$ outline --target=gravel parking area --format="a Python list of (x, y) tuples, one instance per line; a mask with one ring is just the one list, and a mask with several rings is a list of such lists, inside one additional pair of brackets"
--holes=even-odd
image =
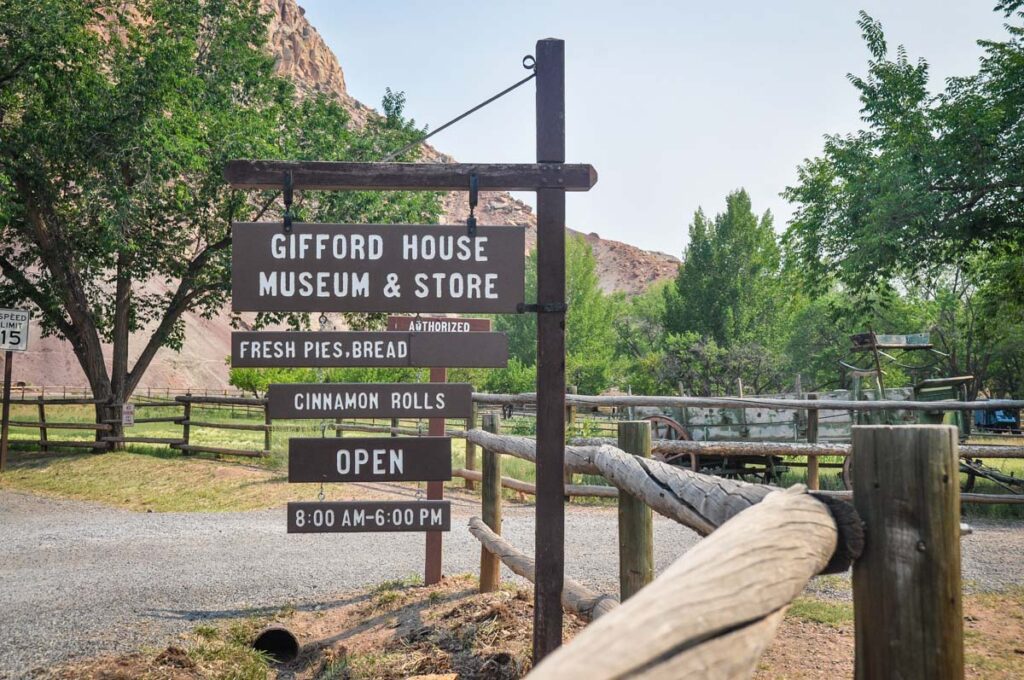
[[(202, 620), (246, 615), (262, 608), (326, 605), (354, 589), (422, 572), (423, 538), (416, 534), (286, 535), (284, 510), (231, 513), (133, 513), (84, 502), (49, 499), (18, 492), (0, 491), (0, 677), (19, 678), (63, 660), (166, 643), (168, 638), (193, 627)], [(572, 506), (567, 515), (567, 574), (605, 593), (617, 591), (616, 516), (614, 509)], [(1020, 556), (1024, 547), (1024, 524), (975, 521), (975, 534), (964, 539), (964, 578), (971, 588), (996, 589), (1024, 582)], [(479, 512), (478, 500), (465, 497), (453, 500), (453, 530), (445, 539), (445, 573), (474, 572), (479, 566), (479, 545), (463, 527), (470, 516)], [(656, 565), (660, 571), (698, 539), (695, 534), (668, 520), (656, 518)], [(508, 504), (504, 512), (504, 535), (521, 549), (533, 550), (533, 507)]]

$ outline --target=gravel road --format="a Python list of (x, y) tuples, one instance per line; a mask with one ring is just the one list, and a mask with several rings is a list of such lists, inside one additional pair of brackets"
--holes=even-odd
[[(236, 513), (135, 513), (84, 502), (47, 499), (20, 492), (0, 491), (0, 678), (19, 678), (66, 659), (161, 644), (205, 619), (247, 615), (256, 610), (292, 604), (299, 607), (336, 602), (346, 591), (422, 572), (423, 538), (416, 534), (286, 535), (283, 509)], [(567, 574), (605, 593), (617, 591), (616, 516), (614, 509), (572, 506), (567, 514)], [(1020, 556), (1024, 547), (1024, 526), (1018, 523), (974, 522), (975, 534), (964, 540), (964, 579), (975, 588), (997, 588), (1024, 583)], [(479, 545), (463, 527), (470, 516), (479, 512), (479, 501), (464, 497), (453, 499), (452, 532), (445, 537), (445, 573), (474, 572), (479, 566)], [(656, 566), (660, 571), (698, 539), (695, 534), (671, 521), (655, 517)], [(505, 505), (503, 534), (519, 548), (533, 550), (533, 507)]]

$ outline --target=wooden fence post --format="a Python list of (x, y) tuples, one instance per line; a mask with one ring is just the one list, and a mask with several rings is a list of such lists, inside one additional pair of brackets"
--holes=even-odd
[[(618, 504), (619, 567), (620, 577), (620, 602), (625, 601), (653, 580), (654, 565), (653, 556), (653, 528), (652, 509), (642, 501), (620, 490)], [(651, 458), (651, 429), (649, 421), (630, 421), (618, 423), (618, 447), (625, 452), (646, 458)]]
[(853, 472), (854, 504), (866, 526), (865, 550), (853, 566), (853, 590), (855, 621), (855, 678), (927, 678), (941, 680), (964, 677), (960, 552), (958, 443), (956, 427), (939, 425), (914, 426), (859, 426), (853, 428)]
[(41, 451), (45, 453), (49, 450), (47, 441), (48, 437), (47, 433), (45, 411), (45, 404), (44, 397), (41, 395), (38, 399), (38, 404), (37, 404), (40, 427), (39, 428)]
[(182, 438), (183, 446), (182, 453), (186, 455), (190, 454), (188, 447), (190, 444), (190, 425), (192, 405), (191, 400), (190, 402), (191, 393), (187, 392), (185, 396), (182, 424)]
[[(819, 464), (818, 455), (808, 456), (807, 463), (807, 485), (810, 490), (818, 490), (820, 482), (819, 477)], [(806, 438), (808, 443), (817, 443), (818, 439), (819, 411), (816, 408), (807, 410), (807, 421)], [(807, 400), (817, 400), (817, 394), (813, 393), (807, 395)]]
[[(574, 405), (566, 404), (565, 409), (565, 428), (568, 436), (575, 436), (574, 428), (577, 414), (577, 410)], [(572, 471), (565, 469), (563, 476), (565, 485), (572, 485), (574, 480)], [(567, 387), (567, 393), (573, 395), (578, 394), (578, 388), (575, 384)], [(571, 501), (571, 497), (566, 494), (562, 499), (567, 503)]]
[(264, 419), (264, 423), (265, 427), (264, 432), (264, 451), (271, 452), (272, 450), (272, 432), (271, 428), (272, 422), (269, 411), (269, 402), (263, 403)]
[[(465, 443), (465, 458), (464, 465), (465, 469), (472, 471), (476, 471), (476, 445), (467, 440)], [(475, 428), (478, 415), (476, 403), (472, 405), (471, 417), (466, 420), (466, 431), (471, 430)], [(467, 490), (473, 490), (476, 483), (468, 478), (464, 480), (464, 485)]]
[[(502, 498), (501, 475), (501, 455), (483, 448), (482, 455), (482, 479), (481, 483), (482, 505), (482, 519), (491, 530), (500, 536), (502, 515), (501, 510)], [(501, 562), (499, 557), (481, 546), (480, 573), (480, 592), (489, 592), (497, 590), (500, 583)], [(499, 420), (497, 414), (484, 414), (482, 418), (482, 429), (495, 434), (499, 433)]]

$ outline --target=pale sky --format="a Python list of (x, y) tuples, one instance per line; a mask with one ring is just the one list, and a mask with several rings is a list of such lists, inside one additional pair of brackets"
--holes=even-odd
[[(913, 59), (924, 57), (930, 64), (934, 88), (947, 76), (974, 73), (980, 52), (977, 39), (1003, 37), (1003, 15), (990, 11), (996, 0), (735, 0), (731, 2), (616, 2), (593, 0), (490, 2), (478, 0), (343, 2), (336, 0), (299, 0), (311, 21), (340, 59), (351, 95), (377, 109), (386, 86), (407, 93), (407, 114), (433, 129), (525, 76), (520, 58), (533, 52), (537, 38), (556, 37), (566, 40), (567, 82), (567, 161), (593, 163), (601, 178), (591, 193), (569, 195), (567, 221), (573, 228), (679, 256), (686, 242), (686, 228), (698, 206), (713, 214), (723, 209), (725, 194), (741, 186), (749, 190), (756, 211), (771, 210), (781, 231), (792, 209), (778, 194), (795, 180), (797, 164), (821, 151), (823, 134), (850, 132), (860, 127), (857, 98), (845, 74), (865, 74), (867, 54), (856, 23), (859, 8), (883, 22), (891, 52), (902, 43)], [(433, 138), (431, 144), (465, 162), (534, 162), (534, 88), (532, 82)]]

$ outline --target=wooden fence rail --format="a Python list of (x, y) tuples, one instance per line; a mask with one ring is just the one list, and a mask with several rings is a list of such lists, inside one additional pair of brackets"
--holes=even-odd
[[(535, 582), (535, 566), (533, 558), (518, 550), (491, 530), (479, 517), (472, 517), (469, 522), (469, 532), (480, 541), (483, 549), (497, 558), (513, 572), (531, 582)], [(614, 610), (620, 603), (612, 596), (593, 592), (572, 579), (566, 578), (563, 585), (562, 598), (563, 606), (589, 620), (596, 619)]]
[[(687, 407), (720, 408), (765, 408), (788, 409), (800, 411), (819, 410), (843, 410), (866, 411), (894, 410), (931, 411), (1024, 409), (1024, 400), (993, 400), (966, 402), (958, 401), (840, 400), (819, 399), (815, 401), (800, 399), (745, 397), (638, 396), (632, 395), (602, 396), (566, 394), (565, 399), (566, 405), (580, 407), (599, 407), (603, 406), (676, 408)], [(518, 394), (503, 394), (473, 393), (473, 401), (479, 404), (499, 405), (504, 404), (522, 405), (535, 403), (536, 395), (532, 393)]]
[[(565, 466), (573, 472), (602, 476), (617, 488), (644, 502), (654, 511), (687, 526), (702, 536), (709, 534), (741, 511), (758, 503), (777, 488), (705, 475), (654, 460), (628, 454), (612, 446), (569, 446), (565, 449)], [(493, 434), (480, 430), (466, 432), (466, 437), (487, 450), (535, 462), (536, 448), (534, 440), (523, 437)], [(840, 522), (845, 532), (836, 563), (830, 566), (830, 571), (843, 571), (859, 552), (862, 538), (856, 525), (845, 526), (848, 517)], [(827, 504), (830, 499), (823, 495), (817, 500)]]
[(541, 680), (580, 677), (596, 680), (607, 678), (750, 677), (765, 647), (771, 642), (789, 604), (800, 594), (809, 580), (827, 566), (837, 545), (838, 529), (828, 508), (799, 488), (773, 492), (756, 504), (743, 510), (673, 563), (659, 577), (620, 606), (597, 620), (567, 644), (541, 662), (528, 677)]
[[(699, 441), (677, 440), (653, 440), (652, 445), (652, 452), (662, 454), (690, 454), (723, 456), (738, 455), (800, 457), (804, 456), (811, 457), (829, 456), (842, 457), (849, 456), (852, 448), (850, 444), (838, 443), (768, 442), (744, 441)], [(960, 456), (966, 458), (1024, 458), (1024, 446), (978, 444), (972, 445), (964, 444), (959, 447)], [(570, 439), (570, 444), (586, 446), (599, 446), (613, 444), (616, 440), (611, 438), (581, 437)]]

